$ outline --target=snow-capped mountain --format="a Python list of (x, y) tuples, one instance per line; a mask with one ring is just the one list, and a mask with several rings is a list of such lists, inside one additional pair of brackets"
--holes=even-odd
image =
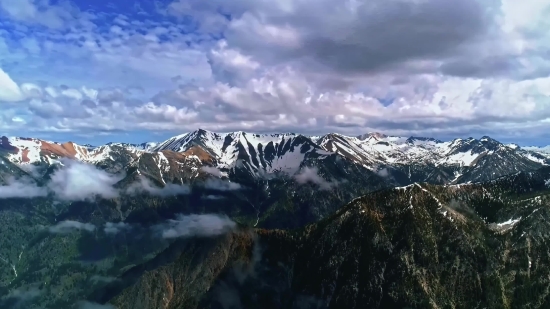
[(287, 172), (291, 174), (297, 172), (305, 161), (309, 158), (323, 158), (331, 154), (324, 150), (307, 137), (302, 135), (292, 133), (280, 134), (258, 134), (239, 132), (221, 134), (198, 129), (200, 130), (174, 137), (158, 145), (152, 151), (160, 151), (169, 150), (177, 152), (183, 152), (194, 147), (200, 147), (215, 159), (217, 167), (224, 169), (232, 169), (243, 166), (255, 174), (259, 171), (270, 173), (279, 172)]
[(126, 143), (111, 143), (96, 147), (78, 145), (72, 142), (58, 143), (30, 138), (15, 138), (1, 137), (0, 154), (14, 164), (50, 164), (65, 157), (97, 165), (115, 172), (148, 162), (148, 169), (141, 172), (152, 176), (161, 182), (171, 181), (175, 178), (182, 182), (182, 177), (176, 172), (186, 166), (190, 166), (197, 170), (204, 165), (213, 166), (225, 172), (240, 170), (256, 178), (266, 174), (283, 173), (292, 176), (306, 166), (317, 166), (336, 158), (343, 159), (350, 164), (380, 175), (399, 185), (420, 181), (444, 184), (482, 181), (521, 171), (533, 170), (550, 163), (550, 155), (542, 149), (522, 148), (514, 144), (505, 145), (487, 136), (477, 139), (472, 138), (443, 141), (431, 138), (390, 136), (379, 133), (369, 133), (355, 137), (332, 133), (321, 136), (307, 136), (293, 133), (275, 134), (258, 134), (243, 132), (217, 133), (201, 129), (173, 137), (161, 143), (130, 144)]

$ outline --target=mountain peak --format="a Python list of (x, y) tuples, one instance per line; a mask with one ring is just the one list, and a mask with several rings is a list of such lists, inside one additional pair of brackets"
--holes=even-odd
[(360, 135), (356, 137), (360, 140), (365, 140), (372, 137), (378, 140), (388, 137), (388, 136), (382, 133), (378, 132), (368, 132), (368, 133), (361, 135)]

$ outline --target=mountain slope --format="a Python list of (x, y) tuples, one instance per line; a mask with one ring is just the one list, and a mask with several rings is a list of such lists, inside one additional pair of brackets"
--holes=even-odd
[[(242, 232), (206, 241), (214, 241), (218, 248), (189, 263), (197, 255), (192, 251), (171, 247), (171, 259), (164, 252), (163, 266), (145, 265), (131, 270), (122, 277), (124, 284), (111, 302), (119, 308), (156, 308), (162, 304), (164, 308), (226, 308), (236, 304), (243, 308), (505, 308), (547, 308), (550, 304), (548, 289), (550, 270), (550, 244), (548, 238), (550, 207), (550, 168), (531, 173), (522, 173), (481, 184), (442, 186), (415, 184), (405, 187), (379, 191), (356, 199), (326, 219), (297, 231), (257, 230), (255, 236)], [(201, 280), (196, 276), (183, 275), (176, 269), (186, 269), (185, 275), (200, 269), (210, 269), (210, 265), (225, 265)], [(107, 287), (91, 298), (104, 303), (114, 287)], [(232, 239), (243, 239), (244, 247), (237, 250)], [(150, 295), (148, 303), (137, 302), (141, 295)], [(203, 291), (188, 290), (197, 284), (204, 287)], [(146, 275), (137, 275), (143, 267), (149, 269)], [(184, 306), (180, 295), (188, 301)], [(219, 249), (226, 253), (218, 256)]]

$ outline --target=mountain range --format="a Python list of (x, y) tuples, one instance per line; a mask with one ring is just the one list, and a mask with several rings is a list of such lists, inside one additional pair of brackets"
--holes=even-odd
[(1, 137), (0, 142), (0, 307), (7, 308), (78, 308), (79, 304), (112, 304), (119, 308), (413, 308), (545, 308), (548, 304), (548, 258), (547, 231), (550, 153), (541, 148), (503, 144), (489, 137), (447, 140), (418, 137), (397, 137), (374, 133), (353, 137), (333, 133), (320, 136), (293, 134), (214, 133), (201, 129), (160, 142), (138, 144), (114, 143), (98, 146), (59, 143), (31, 138)]
[(30, 138), (1, 137), (0, 154), (13, 163), (40, 166), (50, 165), (60, 158), (67, 157), (113, 170), (120, 170), (139, 165), (141, 160), (151, 160), (155, 162), (148, 176), (162, 182), (171, 182), (178, 172), (171, 167), (193, 159), (199, 164), (215, 167), (226, 174), (240, 170), (256, 179), (272, 174), (294, 175), (305, 165), (318, 163), (330, 158), (342, 159), (359, 168), (382, 175), (398, 186), (422, 181), (443, 184), (482, 181), (524, 170), (533, 170), (550, 163), (550, 154), (543, 148), (530, 147), (522, 148), (515, 144), (503, 144), (489, 137), (460, 139), (444, 142), (433, 138), (388, 136), (380, 133), (370, 133), (354, 137), (333, 133), (320, 136), (307, 136), (293, 133), (279, 134), (257, 134), (242, 132), (216, 133), (200, 129), (193, 132), (175, 136), (163, 142), (157, 143), (149, 142), (140, 144), (110, 143), (101, 146), (79, 145), (71, 142), (59, 143)]

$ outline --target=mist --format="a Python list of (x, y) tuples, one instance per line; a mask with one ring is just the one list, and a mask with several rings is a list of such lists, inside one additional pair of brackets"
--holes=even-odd
[[(115, 188), (115, 184), (124, 179), (125, 174), (111, 174), (92, 165), (69, 159), (62, 159), (56, 170), (50, 175), (50, 178), (46, 185), (42, 187), (37, 185), (36, 181), (30, 178), (9, 178), (6, 185), (0, 186), (0, 199), (15, 198), (30, 198), (50, 196), (57, 201), (69, 202), (91, 200), (98, 198), (111, 199), (116, 198), (123, 194), (131, 195), (144, 194), (148, 194), (153, 196), (164, 197), (190, 194), (191, 188), (187, 185), (181, 185), (168, 183), (161, 187), (156, 186), (149, 180), (144, 177), (140, 177), (137, 182), (133, 183), (127, 188), (122, 190)], [(215, 187), (222, 191), (239, 189), (240, 185), (234, 183), (226, 184), (222, 181), (218, 179), (206, 182), (208, 187)]]
[(221, 172), (218, 168), (209, 166), (205, 166), (201, 167), (201, 170), (213, 176), (219, 177), (226, 176), (225, 173)]
[(29, 288), (21, 288), (12, 290), (6, 295), (1, 299), (0, 304), (1, 308), (7, 309), (12, 308), (12, 309), (25, 308), (24, 304), (28, 302), (41, 295), (41, 291), (34, 287)]
[(118, 192), (113, 186), (125, 176), (123, 175), (113, 175), (99, 169), (94, 165), (82, 163), (74, 160), (64, 159), (62, 161), (63, 166), (57, 170), (51, 175), (51, 179), (48, 183), (48, 188), (53, 191), (57, 199), (68, 201), (74, 201), (91, 199), (99, 196), (108, 199), (118, 197)]
[(180, 185), (169, 183), (165, 184), (164, 187), (160, 187), (156, 186), (149, 180), (144, 177), (140, 177), (138, 182), (131, 184), (125, 191), (125, 193), (130, 195), (141, 194), (145, 193), (154, 196), (165, 197), (179, 195), (186, 195), (191, 192), (191, 188), (186, 185)]
[(384, 178), (389, 176), (390, 174), (387, 168), (383, 168), (375, 172), (379, 175), (379, 176), (384, 177)]
[(79, 221), (66, 220), (68, 221), (62, 221), (53, 226), (52, 226), (48, 228), (49, 232), (56, 234), (66, 234), (76, 230), (82, 230), (90, 232), (94, 231), (96, 227), (92, 224), (88, 223), (77, 222)]
[(123, 222), (114, 223), (110, 222), (106, 222), (105, 224), (104, 231), (107, 234), (117, 234), (122, 231), (131, 229), (131, 225), (127, 223)]
[(226, 181), (216, 178), (208, 178), (203, 184), (204, 188), (209, 189), (220, 191), (231, 191), (238, 190), (242, 189), (242, 186), (238, 183)]
[(300, 184), (312, 183), (317, 185), (323, 190), (329, 190), (333, 187), (337, 185), (337, 182), (330, 182), (324, 179), (319, 175), (317, 167), (305, 167), (304, 169), (294, 176), (294, 179)]
[(177, 218), (161, 224), (154, 226), (154, 229), (159, 232), (162, 238), (171, 239), (169, 238), (191, 237), (198, 236), (200, 237), (215, 236), (227, 233), (235, 229), (237, 224), (226, 216), (210, 214), (194, 215), (178, 215)]
[(4, 199), (11, 198), (31, 198), (47, 196), (49, 191), (45, 188), (39, 187), (28, 178), (15, 179), (14, 177), (7, 179), (7, 185), (0, 186), (0, 198)]

